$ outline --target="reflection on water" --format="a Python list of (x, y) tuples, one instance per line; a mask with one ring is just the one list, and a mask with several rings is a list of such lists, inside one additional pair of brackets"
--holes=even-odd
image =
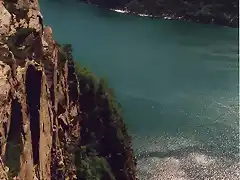
[(134, 136), (133, 140), (138, 162), (139, 173), (142, 180), (190, 180), (204, 179), (236, 180), (240, 166), (236, 162), (239, 149), (239, 136), (238, 76), (238, 29), (176, 21), (165, 21), (115, 13), (73, 1), (69, 2), (61, 1), (41, 0), (41, 9), (46, 23), (52, 26), (55, 38), (61, 43), (72, 43), (74, 50), (74, 57), (83, 65), (91, 69), (98, 75), (107, 77), (111, 86), (115, 89), (118, 99), (123, 106), (125, 119), (130, 131)]
[[(217, 155), (212, 151), (211, 147), (204, 147), (199, 144), (197, 144), (195, 140), (193, 140), (182, 138), (168, 138), (170, 137), (163, 138), (153, 137), (145, 138), (144, 142), (138, 142), (143, 140), (135, 138), (135, 145), (136, 151), (138, 155), (138, 166), (139, 176), (140, 180), (152, 179), (157, 180), (198, 180), (202, 179), (221, 180), (238, 180), (240, 177), (240, 165), (238, 155), (232, 156), (231, 157), (219, 154)], [(137, 144), (141, 144), (140, 150), (136, 148)]]
[[(239, 173), (240, 169), (240, 164), (237, 162), (234, 163), (220, 160), (214, 157), (210, 157), (203, 154), (192, 153), (179, 158), (181, 159), (175, 158), (165, 158), (161, 159), (157, 158), (148, 158), (139, 161), (140, 180), (152, 179), (161, 180), (207, 180), (238, 180), (240, 177)], [(150, 169), (145, 167), (151, 167)]]
[[(133, 126), (138, 132), (133, 136), (134, 140), (134, 146), (138, 161), (138, 167), (140, 180), (150, 179), (157, 180), (194, 180), (198, 179), (227, 180), (236, 180), (240, 178), (239, 149), (239, 126), (238, 122), (239, 116), (239, 111), (238, 98), (226, 98), (226, 96), (218, 99), (218, 101), (214, 100), (214, 95), (207, 97), (191, 97), (188, 93), (179, 95), (180, 99), (175, 98), (174, 106), (166, 106), (166, 104), (171, 104), (171, 101), (166, 102), (162, 105), (153, 101), (145, 102), (146, 107), (139, 107), (140, 103), (135, 99), (136, 104), (131, 108), (134, 110), (143, 109), (152, 106), (152, 111), (149, 111), (150, 117), (147, 113), (144, 117), (146, 119), (157, 116), (153, 113), (158, 113), (162, 120), (169, 118), (174, 119), (174, 123), (168, 120), (162, 121), (156, 121), (152, 122), (148, 120), (144, 122), (139, 122), (140, 125), (136, 127), (137, 122), (133, 122)], [(181, 102), (184, 98), (185, 106), (181, 109)], [(139, 116), (144, 115), (144, 113), (138, 113)], [(135, 115), (133, 119), (139, 119)], [(150, 126), (150, 130), (144, 128)]]

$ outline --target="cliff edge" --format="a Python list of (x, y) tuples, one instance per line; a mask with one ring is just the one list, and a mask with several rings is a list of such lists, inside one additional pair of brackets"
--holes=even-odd
[(131, 142), (131, 138), (128, 134), (117, 103), (111, 91), (104, 80), (96, 78), (92, 73), (74, 63), (70, 45), (59, 45), (52, 37), (52, 28), (43, 26), (43, 21), (37, 0), (0, 0), (0, 146), (1, 153), (0, 162), (0, 179), (13, 179), (30, 180), (34, 179), (45, 180), (71, 180), (75, 179), (84, 180), (136, 180), (135, 162)]

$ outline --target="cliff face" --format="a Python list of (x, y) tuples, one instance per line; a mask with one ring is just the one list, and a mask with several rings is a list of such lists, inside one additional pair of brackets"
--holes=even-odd
[(172, 19), (190, 20), (191, 21), (210, 24), (211, 23), (227, 26), (234, 27), (238, 27), (238, 1), (234, 0), (114, 0), (116, 1), (108, 0), (80, 0), (82, 1), (98, 5), (103, 7), (117, 9), (122, 9), (132, 13), (142, 14), (146, 14), (158, 17), (168, 17)]
[(37, 0), (8, 0), (0, 2), (0, 146), (1, 153), (0, 164), (0, 179), (13, 179), (30, 180), (34, 179), (49, 180), (73, 179), (106, 180), (136, 180), (135, 161), (131, 144), (131, 140), (119, 112), (117, 104), (105, 82), (96, 78), (85, 69), (75, 65), (71, 55), (71, 45), (60, 46), (52, 37), (52, 28), (42, 26), (42, 20)]

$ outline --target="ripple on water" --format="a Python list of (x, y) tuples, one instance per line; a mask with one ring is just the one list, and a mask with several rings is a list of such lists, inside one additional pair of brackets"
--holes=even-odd
[[(46, 23), (52, 26), (55, 38), (61, 43), (73, 43), (75, 58), (80, 60), (82, 65), (89, 67), (99, 75), (109, 77), (109, 82), (117, 92), (124, 94), (119, 100), (123, 106), (126, 116), (125, 120), (129, 119), (129, 130), (139, 132), (138, 137), (144, 133), (158, 138), (134, 139), (134, 148), (138, 158), (138, 164), (140, 179), (145, 180), (196, 180), (200, 179), (227, 180), (239, 179), (239, 164), (224, 159), (206, 151), (218, 151), (233, 155), (237, 151), (235, 147), (239, 145), (237, 136), (239, 125), (239, 111), (237, 90), (239, 85), (237, 76), (239, 65), (237, 58), (238, 52), (237, 29), (198, 25), (190, 23), (186, 23), (145, 19), (131, 16), (117, 16), (112, 13), (108, 13), (92, 6), (78, 3), (63, 3), (41, 0), (41, 9)], [(205, 145), (207, 149), (196, 151), (195, 147), (199, 146), (198, 141)], [(70, 27), (74, 27), (67, 36), (63, 36)], [(182, 132), (187, 139), (181, 138), (178, 132)], [(69, 21), (69, 19), (76, 19), (77, 16), (79, 21)], [(163, 138), (163, 132), (169, 133)], [(60, 17), (63, 23), (57, 22)], [(229, 102), (232, 97), (236, 98)], [(170, 138), (173, 136), (178, 138)]]
[(223, 161), (217, 158), (216, 158), (202, 154), (196, 153), (191, 153), (181, 158), (167, 157), (169, 158), (156, 158), (158, 157), (145, 158), (138, 161), (138, 165), (139, 179), (142, 180), (239, 180), (240, 176), (239, 171), (240, 173), (240, 164), (236, 163)]
[[(235, 159), (230, 159), (226, 157), (216, 155), (208, 152), (204, 149), (197, 149), (202, 146), (193, 140), (187, 139), (181, 137), (175, 138), (168, 138), (164, 137), (160, 138), (148, 137), (142, 139), (134, 137), (134, 146), (138, 161), (138, 174), (140, 180), (240, 180), (240, 163)], [(142, 148), (138, 148), (139, 145)]]

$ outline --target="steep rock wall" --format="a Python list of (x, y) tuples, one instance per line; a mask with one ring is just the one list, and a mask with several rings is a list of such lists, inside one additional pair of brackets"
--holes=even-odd
[(6, 0), (0, 2), (0, 148), (1, 152), (0, 163), (0, 179), (13, 179), (30, 180), (35, 179), (48, 180), (75, 179), (132, 180), (136, 179), (135, 164), (131, 143), (131, 139), (126, 130), (123, 120), (118, 112), (112, 108), (112, 102), (108, 93), (99, 80), (91, 78), (84, 71), (76, 70), (76, 66), (71, 55), (71, 46), (60, 46), (52, 37), (52, 28), (43, 26), (39, 6), (37, 0)]

